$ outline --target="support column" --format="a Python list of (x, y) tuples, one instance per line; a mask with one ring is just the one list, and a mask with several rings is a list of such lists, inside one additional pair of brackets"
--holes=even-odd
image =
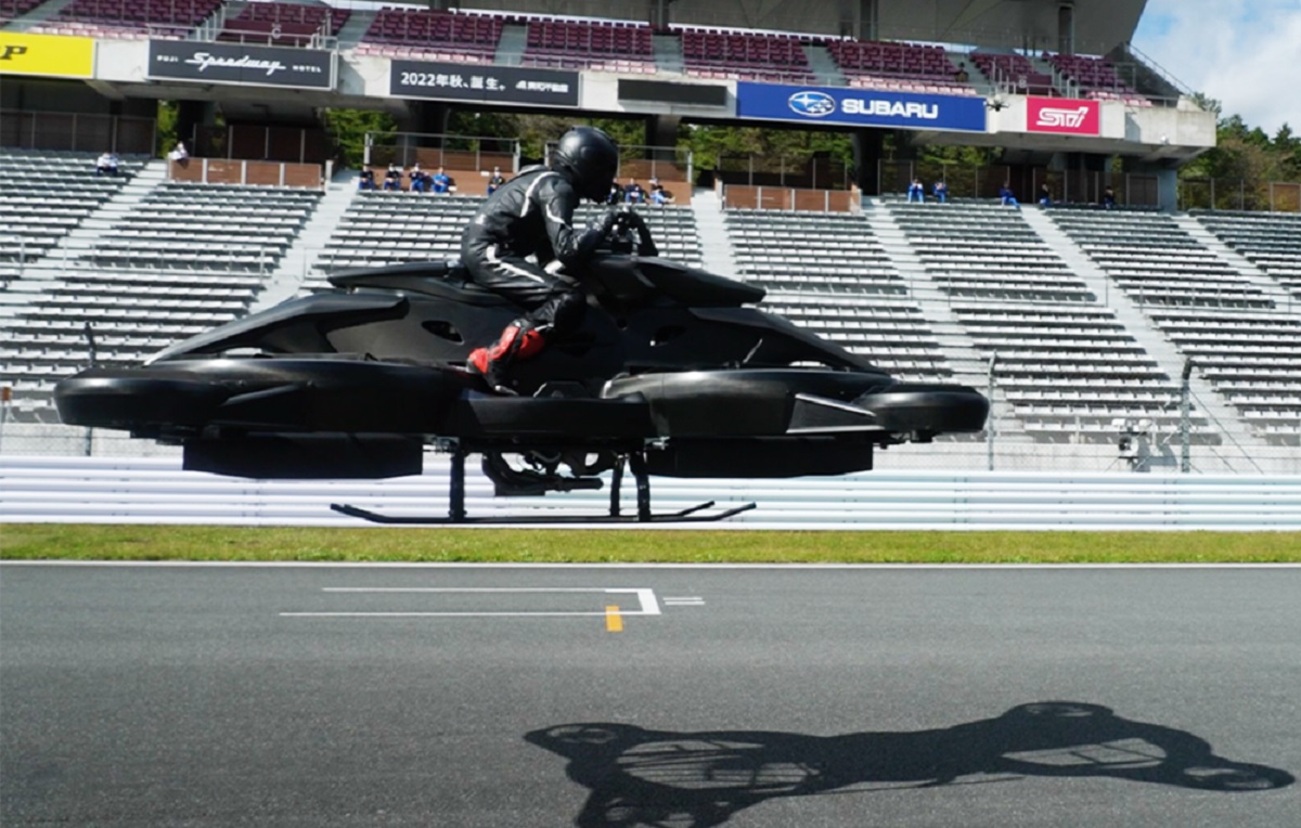
[(880, 195), (878, 176), (878, 162), (883, 156), (884, 132), (874, 129), (860, 129), (854, 131), (852, 135), (853, 156), (855, 169), (856, 183), (864, 195)]

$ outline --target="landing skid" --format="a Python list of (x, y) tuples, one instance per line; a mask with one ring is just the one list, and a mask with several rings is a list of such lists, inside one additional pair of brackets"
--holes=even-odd
[(614, 468), (611, 486), (609, 513), (601, 515), (514, 515), (487, 517), (468, 517), (465, 506), (465, 461), (467, 452), (458, 446), (452, 453), (449, 490), (449, 511), (447, 516), (405, 516), (389, 515), (347, 504), (331, 504), (331, 509), (342, 514), (385, 525), (468, 525), (579, 524), (608, 523), (679, 523), (720, 521), (756, 508), (753, 502), (715, 512), (702, 513), (715, 505), (715, 501), (708, 501), (674, 512), (656, 513), (651, 510), (649, 481), (643, 455), (637, 451), (627, 456), (627, 464), (636, 482), (637, 514), (623, 514), (621, 510), (620, 490), (624, 464), (622, 457)]

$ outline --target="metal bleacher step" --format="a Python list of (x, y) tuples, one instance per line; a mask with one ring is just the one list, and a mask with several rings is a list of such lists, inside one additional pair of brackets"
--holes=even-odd
[(735, 251), (724, 221), (722, 206), (717, 194), (712, 188), (697, 188), (692, 192), (691, 205), (700, 239), (703, 268), (707, 271), (730, 278), (737, 279)]
[(519, 65), (522, 61), (523, 54), (527, 45), (528, 26), (524, 24), (512, 24), (503, 24), (495, 55), (494, 62), (500, 65)]
[(325, 248), (334, 230), (339, 224), (350, 206), (357, 191), (355, 171), (342, 171), (336, 174), (310, 216), (293, 240), (275, 270), (271, 273), (251, 310), (255, 311), (272, 306), (292, 297), (300, 290), (320, 252)]
[(97, 245), (118, 220), (124, 217), (142, 202), (149, 192), (166, 180), (166, 162), (160, 158), (148, 162), (119, 190), (102, 204), (57, 244), (50, 254), (49, 259), (66, 261), (77, 258)]

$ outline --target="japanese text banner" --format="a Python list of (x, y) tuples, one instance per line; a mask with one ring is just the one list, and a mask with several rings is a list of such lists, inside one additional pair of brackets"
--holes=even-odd
[(425, 98), (443, 100), (470, 100), (491, 103), (534, 104), (553, 106), (576, 107), (579, 100), (579, 76), (577, 72), (477, 64), (465, 64), (393, 60), (391, 64), (390, 96), (406, 98)]

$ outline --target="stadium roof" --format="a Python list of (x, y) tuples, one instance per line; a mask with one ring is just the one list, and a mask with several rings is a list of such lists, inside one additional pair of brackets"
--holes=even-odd
[(478, 9), (539, 14), (648, 20), (648, 11), (664, 3), (671, 23), (682, 25), (773, 30), (833, 36), (865, 36), (874, 30), (876, 39), (922, 41), (976, 45), (993, 49), (1025, 49), (1059, 51), (1059, 9), (1073, 6), (1074, 51), (1100, 55), (1131, 39), (1147, 0), (466, 0), (449, 4), (467, 10)]

